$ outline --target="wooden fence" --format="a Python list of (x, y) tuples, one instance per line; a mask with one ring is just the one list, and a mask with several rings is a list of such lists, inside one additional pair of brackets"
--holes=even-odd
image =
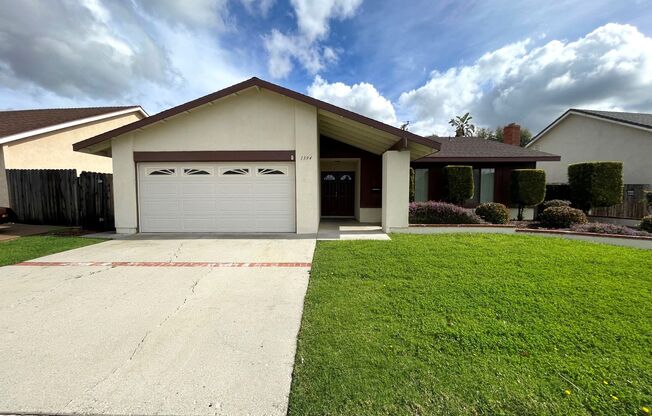
[(640, 219), (648, 214), (648, 207), (645, 198), (645, 190), (652, 190), (652, 185), (636, 184), (627, 184), (624, 186), (623, 199), (623, 203), (607, 208), (595, 208), (591, 210), (591, 215), (594, 216), (618, 218), (631, 219)]
[(79, 226), (87, 229), (100, 230), (107, 230), (114, 228), (112, 186), (112, 175), (108, 174), (89, 172), (84, 172), (78, 177), (75, 170), (29, 170), (11, 169), (6, 171), (8, 184), (11, 208), (16, 213), (17, 221), (22, 223)]

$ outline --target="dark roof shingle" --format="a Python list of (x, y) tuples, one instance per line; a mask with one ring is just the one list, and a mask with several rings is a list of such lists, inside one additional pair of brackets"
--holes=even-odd
[(461, 162), (484, 161), (505, 162), (516, 161), (556, 161), (561, 160), (559, 156), (548, 153), (537, 151), (492, 140), (487, 140), (477, 137), (432, 137), (441, 144), (440, 151), (425, 157), (417, 160), (419, 162), (424, 162), (428, 161), (435, 162)]
[(649, 128), (652, 128), (652, 114), (646, 113), (621, 112), (613, 111), (590, 110), (582, 109), (572, 109), (568, 111), (573, 111), (612, 120)]
[(131, 108), (138, 108), (138, 106), (115, 106), (112, 107), (72, 108), (42, 109), (21, 110), (7, 111), (0, 111), (0, 138), (60, 124), (82, 119), (111, 113)]

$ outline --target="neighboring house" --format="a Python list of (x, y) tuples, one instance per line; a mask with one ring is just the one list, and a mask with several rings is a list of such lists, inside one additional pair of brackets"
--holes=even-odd
[(624, 184), (638, 184), (645, 185), (652, 184), (652, 114), (574, 109), (569, 109), (534, 137), (527, 147), (530, 149), (550, 152), (561, 155), (561, 163), (541, 163), (541, 168), (546, 169), (548, 183), (567, 183), (567, 166), (578, 162), (593, 161), (623, 161)]
[(547, 161), (551, 164), (558, 163), (560, 157), (556, 155), (533, 150), (520, 147), (520, 126), (513, 123), (504, 128), (504, 143), (475, 137), (432, 137), (441, 144), (440, 151), (412, 162), (412, 166), (415, 170), (415, 201), (444, 200), (443, 173), (443, 168), (448, 165), (469, 165), (473, 167), (475, 196), (465, 204), (470, 207), (487, 202), (499, 202), (509, 206), (511, 197), (511, 172), (515, 169), (536, 168), (538, 162)]
[(138, 106), (122, 107), (74, 108), (0, 111), (0, 206), (9, 206), (9, 201), (5, 169), (75, 169), (79, 172), (86, 171), (108, 173), (112, 171), (111, 159), (72, 151), (72, 144), (84, 139), (144, 118), (148, 115)]
[(246, 81), (75, 144), (73, 149), (90, 154), (112, 157), (116, 231), (120, 233), (149, 232), (295, 232), (301, 234), (316, 234), (322, 216), (353, 217), (362, 222), (381, 222), (385, 230), (408, 226), (409, 170), (411, 160), (419, 159), (438, 150), (440, 143), (256, 78)]

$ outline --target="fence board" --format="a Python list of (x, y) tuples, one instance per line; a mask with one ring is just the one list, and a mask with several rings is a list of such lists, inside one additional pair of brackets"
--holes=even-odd
[(623, 203), (607, 208), (595, 208), (591, 210), (591, 215), (595, 216), (632, 219), (640, 219), (648, 213), (648, 207), (645, 198), (645, 191), (652, 189), (652, 186), (648, 184), (627, 184), (624, 186), (623, 197)]

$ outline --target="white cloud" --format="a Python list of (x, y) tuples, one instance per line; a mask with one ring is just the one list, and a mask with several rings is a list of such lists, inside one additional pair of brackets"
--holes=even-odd
[(309, 95), (316, 98), (350, 110), (380, 121), (393, 125), (397, 125), (397, 120), (394, 108), (391, 102), (380, 94), (371, 84), (365, 83), (360, 83), (350, 86), (340, 82), (329, 83), (317, 75), (313, 82), (307, 89)]
[(211, 92), (242, 80), (256, 72), (248, 57), (231, 47), (224, 47), (219, 33), (221, 20), (214, 20), (213, 12), (220, 14), (220, 2), (195, 1), (183, 3), (185, 10), (176, 12), (176, 2), (156, 3), (162, 5), (154, 14), (132, 2), (111, 2), (96, 0), (60, 0), (58, 7), (45, 9), (41, 1), (23, 0), (5, 8), (0, 16), (0, 100), (5, 108), (140, 104), (152, 113)]
[(190, 29), (203, 28), (209, 28), (217, 30), (223, 30), (227, 28), (229, 17), (227, 8), (229, 0), (158, 0), (154, 1), (150, 0), (135, 0), (138, 5), (149, 14), (154, 17), (164, 20), (174, 26), (181, 25)]
[(241, 0), (241, 4), (242, 3), (249, 13), (254, 14), (258, 13), (264, 17), (266, 17), (269, 11), (274, 4), (276, 0)]
[(306, 0), (291, 0), (297, 21), (297, 31), (293, 33), (283, 33), (275, 29), (264, 37), (265, 47), (269, 55), (268, 68), (271, 75), (275, 78), (284, 78), (292, 71), (294, 62), (299, 62), (310, 74), (315, 74), (324, 67), (326, 63), (337, 60), (337, 54), (335, 50), (321, 44), (328, 36), (330, 29), (330, 20), (335, 19), (342, 20), (352, 17), (362, 2), (362, 0), (322, 0), (318, 1)]
[(452, 134), (447, 121), (454, 116), (470, 111), (477, 125), (493, 126), (515, 121), (536, 131), (570, 107), (613, 109), (637, 111), (652, 111), (652, 100), (648, 94), (652, 89), (652, 38), (647, 37), (631, 25), (607, 24), (572, 42), (555, 40), (536, 47), (531, 40), (514, 43), (484, 55), (470, 65), (455, 67), (443, 72), (434, 71), (424, 85), (401, 95), (399, 101), (401, 112), (414, 117), (413, 129), (421, 133)]

